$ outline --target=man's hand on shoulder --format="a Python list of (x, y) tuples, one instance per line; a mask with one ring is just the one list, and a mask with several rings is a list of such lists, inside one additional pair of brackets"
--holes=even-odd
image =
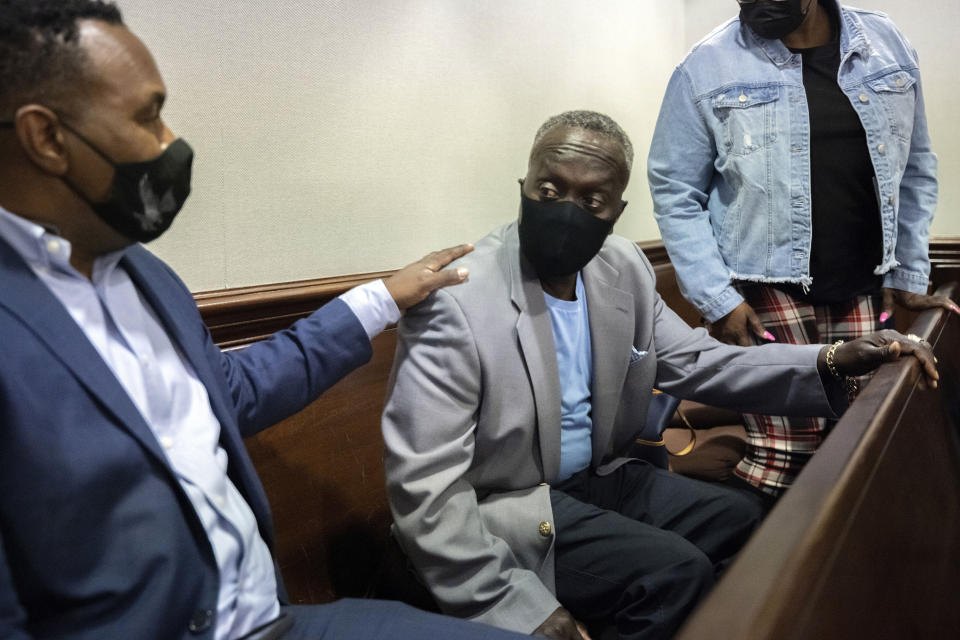
[(579, 622), (565, 609), (561, 607), (555, 610), (540, 626), (535, 629), (531, 635), (546, 637), (552, 640), (591, 640), (584, 626)]
[(742, 302), (729, 313), (715, 322), (711, 323), (709, 329), (711, 336), (718, 340), (729, 344), (743, 346), (751, 346), (755, 344), (749, 334), (755, 334), (760, 340), (775, 341), (774, 336), (766, 331), (752, 307), (746, 301)]
[(468, 274), (466, 268), (451, 270), (444, 269), (449, 263), (473, 250), (473, 246), (468, 243), (438, 251), (432, 252), (421, 259), (405, 267), (384, 281), (385, 286), (401, 311), (406, 309), (420, 302), (436, 289), (461, 283), (466, 279)]

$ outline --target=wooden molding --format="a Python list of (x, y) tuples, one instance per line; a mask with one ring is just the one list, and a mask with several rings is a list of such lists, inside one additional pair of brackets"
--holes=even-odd
[(951, 281), (960, 281), (960, 237), (933, 238), (930, 243), (931, 277), (932, 285), (934, 290), (938, 289)]
[(262, 285), (196, 293), (195, 300), (215, 342), (223, 348), (233, 348), (255, 342), (289, 326), (297, 320), (308, 315), (339, 295), (358, 285), (391, 275), (394, 271), (384, 271), (274, 284)]
[[(203, 318), (217, 344), (226, 349), (240, 347), (262, 339), (304, 317), (354, 286), (391, 275), (393, 271), (376, 272), (196, 293), (195, 298)], [(680, 296), (668, 255), (661, 240), (637, 242), (657, 272), (661, 294), (680, 315), (691, 324), (699, 324), (699, 314)], [(933, 287), (937, 288), (952, 280), (960, 280), (960, 236), (932, 239), (930, 251)]]

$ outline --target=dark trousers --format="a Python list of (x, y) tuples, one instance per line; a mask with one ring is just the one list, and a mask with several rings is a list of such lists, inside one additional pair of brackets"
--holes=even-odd
[(293, 628), (282, 636), (283, 640), (518, 640), (527, 636), (481, 624), (422, 611), (398, 602), (374, 600), (343, 599), (330, 604), (292, 606), (282, 607), (283, 611), (294, 618)]
[(632, 462), (601, 478), (587, 469), (550, 490), (556, 528), (556, 582), (558, 599), (576, 618), (589, 623), (615, 623), (620, 639), (669, 639), (762, 520), (758, 504), (728, 489), (680, 476), (643, 462)]
[(764, 519), (767, 516), (782, 495), (776, 496), (766, 493), (757, 487), (755, 487), (735, 474), (731, 473), (727, 479), (723, 482), (724, 486), (740, 493), (745, 497), (755, 502), (760, 509)]

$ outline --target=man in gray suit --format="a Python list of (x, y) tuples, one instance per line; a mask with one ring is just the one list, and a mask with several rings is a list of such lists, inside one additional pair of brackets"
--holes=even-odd
[(904, 353), (916, 353), (932, 386), (937, 376), (929, 348), (889, 331), (833, 347), (778, 345), (745, 348), (725, 345), (681, 321), (656, 294), (653, 268), (634, 243), (609, 233), (627, 204), (621, 200), (634, 155), (628, 138), (613, 120), (593, 112), (566, 112), (547, 121), (536, 135), (522, 189), (520, 219), (490, 233), (458, 264), (471, 270), (468, 284), (438, 292), (409, 311), (401, 323), (390, 394), (383, 421), (388, 489), (398, 540), (444, 612), (527, 633), (578, 640), (584, 632), (578, 621), (615, 623), (621, 638), (668, 638), (711, 585), (717, 571), (738, 551), (760, 519), (758, 506), (740, 494), (683, 477), (623, 456), (645, 421), (653, 387), (684, 398), (756, 412), (835, 416), (844, 408), (843, 377), (860, 374)]

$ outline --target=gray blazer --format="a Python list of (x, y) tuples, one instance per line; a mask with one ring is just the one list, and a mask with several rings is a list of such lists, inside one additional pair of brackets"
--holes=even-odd
[[(521, 255), (516, 223), (510, 223), (479, 241), (474, 252), (454, 264), (471, 269), (468, 283), (437, 292), (405, 314), (401, 325), (383, 422), (388, 492), (397, 538), (444, 612), (529, 634), (560, 605), (554, 594), (552, 513), (548, 485), (556, 479), (560, 463), (560, 386), (552, 330), (542, 288), (531, 266)], [(835, 415), (830, 403), (843, 403), (823, 388), (816, 364), (819, 346), (769, 345), (749, 348), (731, 347), (711, 339), (703, 328), (691, 329), (658, 297), (651, 265), (633, 242), (611, 235), (597, 256), (582, 271), (587, 298), (593, 354), (592, 409), (592, 467), (602, 474), (628, 461), (620, 456), (644, 425), (652, 388), (710, 404), (775, 415)]]

